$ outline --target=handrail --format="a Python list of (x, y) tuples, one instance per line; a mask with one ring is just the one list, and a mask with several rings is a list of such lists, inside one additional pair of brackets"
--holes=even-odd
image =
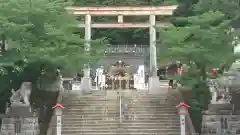
[(122, 108), (122, 98), (120, 94), (119, 97), (120, 95), (119, 100), (119, 111), (120, 109), (119, 114), (119, 122), (121, 125), (122, 121), (122, 111), (123, 113)]
[[(188, 133), (189, 131), (188, 135), (196, 135), (196, 132), (194, 126), (193, 126), (191, 118), (189, 112), (186, 116), (186, 126)], [(177, 104), (181, 102), (184, 102), (183, 96), (179, 90), (175, 91), (175, 90), (173, 91), (177, 94), (171, 96), (171, 99), (175, 101), (176, 101)]]
[[(54, 131), (53, 128), (54, 130), (54, 126), (53, 126), (55, 122), (56, 124), (56, 116), (54, 116), (56, 115), (52, 116), (51, 120), (50, 120), (48, 128), (47, 135), (53, 135)], [(60, 89), (58, 95), (56, 104), (57, 103), (61, 103), (62, 101), (63, 96), (64, 92), (64, 89)]]
[(121, 84), (121, 80), (118, 82), (120, 83), (119, 96), (119, 111), (120, 109), (119, 114), (119, 124), (123, 123), (122, 122), (122, 117), (125, 117), (121, 115), (123, 115), (123, 111), (122, 104), (123, 103), (122, 98), (122, 93)]

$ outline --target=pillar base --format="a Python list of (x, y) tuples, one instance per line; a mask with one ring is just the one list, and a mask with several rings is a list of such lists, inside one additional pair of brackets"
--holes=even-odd
[(92, 79), (89, 77), (83, 77), (81, 80), (81, 89), (84, 93), (88, 93), (91, 92), (92, 88)]
[(165, 94), (168, 92), (168, 88), (161, 88), (160, 85), (161, 85), (158, 77), (157, 76), (155, 77), (149, 77), (148, 92), (150, 95), (152, 93)]
[(160, 82), (158, 77), (157, 76), (155, 77), (149, 77), (149, 84), (148, 89), (148, 93), (155, 93), (160, 91)]

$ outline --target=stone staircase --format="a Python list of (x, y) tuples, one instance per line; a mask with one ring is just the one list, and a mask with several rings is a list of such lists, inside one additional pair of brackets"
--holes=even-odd
[(135, 92), (137, 93), (131, 93), (130, 95), (126, 95), (127, 93), (123, 96), (124, 100), (123, 99), (123, 104), (127, 105), (129, 112), (129, 114), (130, 118), (124, 118), (122, 124), (122, 128), (124, 129), (122, 133), (131, 135), (135, 134), (144, 135), (179, 135), (180, 131), (180, 128), (179, 117), (176, 113), (176, 110), (175, 105), (171, 104), (170, 100), (167, 100), (168, 96), (166, 95), (159, 94), (154, 94), (150, 95), (145, 93), (141, 93)]
[[(150, 95), (145, 93), (141, 93), (134, 91), (126, 90), (118, 93), (115, 91), (101, 91), (94, 93), (80, 96), (76, 94), (69, 92), (68, 95), (63, 97), (62, 103), (65, 107), (64, 112), (63, 122), (62, 135), (109, 135), (115, 135), (119, 134), (123, 135), (131, 135), (135, 134), (142, 135), (179, 135), (180, 131), (179, 117), (176, 112), (175, 104), (171, 104), (171, 101), (167, 100), (167, 95), (158, 94)], [(120, 111), (122, 113), (120, 116)]]

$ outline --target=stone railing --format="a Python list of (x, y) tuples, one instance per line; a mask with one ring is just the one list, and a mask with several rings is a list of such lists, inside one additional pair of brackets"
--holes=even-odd
[[(55, 124), (53, 123), (56, 123), (56, 117), (53, 112), (53, 115), (49, 123), (47, 134), (48, 135), (53, 135), (54, 134), (55, 126), (54, 127)], [(60, 90), (58, 94), (57, 100), (56, 103), (61, 103), (62, 101), (63, 96), (64, 92), (64, 90)]]
[[(189, 112), (186, 116), (186, 128), (187, 134), (185, 135), (198, 135), (195, 130), (194, 126), (193, 126), (191, 118), (189, 114)], [(172, 102), (176, 104), (176, 107), (180, 102), (184, 102), (184, 100), (183, 96), (179, 90), (169, 90), (172, 91), (170, 95), (171, 95), (171, 100), (174, 101)]]
[(147, 45), (106, 45), (96, 51), (99, 53), (103, 53), (106, 56), (123, 55), (136, 56), (145, 56), (149, 51), (149, 46)]
[(126, 45), (128, 46), (120, 45), (113, 45), (111, 46), (110, 46), (105, 49), (105, 53), (147, 53), (145, 52), (149, 51), (149, 47), (144, 45), (132, 46)]

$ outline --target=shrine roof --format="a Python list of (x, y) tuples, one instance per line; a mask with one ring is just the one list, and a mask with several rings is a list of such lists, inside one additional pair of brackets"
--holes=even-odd
[[(109, 66), (111, 66), (115, 64), (120, 60), (124, 62), (125, 64), (130, 66), (130, 70), (131, 72), (135, 72), (137, 71), (137, 67), (140, 65), (144, 65), (144, 59), (138, 58), (128, 58), (124, 57), (126, 58), (122, 57), (108, 57), (104, 59), (98, 61), (94, 67), (93, 70), (95, 70), (102, 65), (106, 67)], [(146, 70), (147, 72), (148, 70), (147, 66), (146, 68), (145, 66)]]

